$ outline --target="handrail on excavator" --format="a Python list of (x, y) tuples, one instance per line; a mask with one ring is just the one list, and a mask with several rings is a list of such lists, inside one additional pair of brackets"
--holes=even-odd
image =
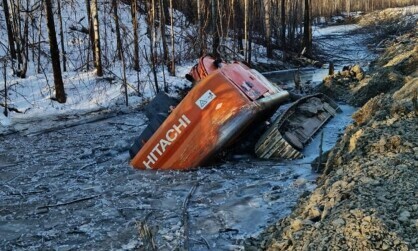
[(218, 54), (223, 56), (226, 57), (227, 61), (232, 60), (239, 61), (243, 61), (245, 60), (243, 55), (240, 54), (229, 47), (225, 45), (219, 45), (217, 48), (217, 52)]

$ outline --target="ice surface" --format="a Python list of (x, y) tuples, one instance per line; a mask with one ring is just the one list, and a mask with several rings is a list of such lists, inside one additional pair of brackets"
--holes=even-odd
[[(153, 233), (160, 250), (171, 250), (184, 245), (184, 211), (188, 212), (189, 235), (190, 247), (194, 250), (205, 250), (208, 246), (216, 250), (242, 248), (243, 239), (255, 235), (268, 225), (289, 214), (301, 194), (314, 188), (316, 175), (312, 171), (309, 163), (318, 153), (318, 134), (305, 151), (306, 159), (288, 162), (264, 161), (241, 156), (239, 160), (187, 172), (160, 172), (135, 170), (130, 167), (128, 150), (132, 141), (146, 126), (145, 116), (133, 108), (154, 94), (150, 85), (142, 87), (144, 96), (138, 97), (132, 90), (130, 94), (131, 106), (124, 109), (120, 79), (97, 79), (92, 71), (80, 73), (71, 71), (64, 75), (68, 101), (65, 105), (50, 101), (52, 73), (46, 73), (49, 83), (43, 74), (32, 75), (27, 79), (13, 79), (8, 71), (8, 86), (12, 85), (10, 93), (11, 105), (25, 113), (12, 113), (10, 117), (0, 116), (0, 250), (17, 249), (34, 250), (57, 249), (61, 250), (80, 249), (113, 249), (136, 250), (142, 243), (137, 230), (138, 223), (145, 220)], [(327, 137), (324, 148), (329, 149), (350, 119), (351, 108), (343, 106), (344, 112), (326, 126)], [(340, 31), (336, 35), (329, 30), (322, 30), (324, 44), (337, 43), (331, 49), (353, 41), (353, 37), (346, 41)], [(302, 81), (319, 81), (326, 70), (302, 69)], [(167, 80), (174, 86), (183, 86), (187, 82), (182, 78), (169, 77), (166, 73)], [(197, 187), (185, 210), (183, 205), (193, 187)], [(75, 69), (82, 62), (75, 53), (71, 55)], [(130, 70), (127, 81), (135, 83), (138, 75)], [(178, 67), (178, 75), (183, 76), (191, 66)], [(293, 71), (286, 76), (281, 76), (281, 81), (293, 81)], [(120, 78), (120, 65), (110, 69)], [(67, 26), (71, 24), (68, 12), (64, 12)], [(149, 79), (146, 68), (140, 78)], [(129, 9), (125, 8), (123, 13), (129, 18)], [(19, 134), (3, 134), (19, 130)], [(71, 46), (80, 46), (76, 42)], [(34, 72), (34, 65), (29, 71)], [(162, 81), (161, 73), (158, 80)], [(76, 18), (82, 18), (75, 13)]]
[[(142, 113), (129, 113), (107, 119), (46, 133), (23, 136), (16, 134), (1, 137), (0, 162), (9, 163), (0, 167), (1, 176), (0, 181), (0, 237), (0, 248), (48, 249), (63, 246), (80, 249), (122, 248), (141, 245), (135, 225), (147, 217), (147, 224), (153, 229), (158, 244), (162, 250), (169, 250), (184, 243), (184, 213), (183, 204), (193, 186), (197, 187), (188, 204), (190, 245), (193, 250), (205, 249), (207, 244), (216, 249), (222, 249), (230, 245), (241, 245), (244, 238), (256, 235), (267, 225), (287, 215), (301, 194), (314, 188), (316, 175), (311, 170), (309, 162), (318, 155), (318, 135), (305, 151), (306, 159), (283, 162), (258, 160), (243, 156), (238, 160), (186, 172), (162, 172), (133, 170), (129, 165), (128, 152), (132, 138), (142, 131), (147, 123)], [(326, 125), (325, 130), (327, 134), (324, 150), (332, 146), (344, 127), (349, 121), (352, 108), (342, 105), (343, 113)]]

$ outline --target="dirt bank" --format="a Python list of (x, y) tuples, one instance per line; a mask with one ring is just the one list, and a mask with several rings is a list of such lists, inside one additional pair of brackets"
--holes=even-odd
[(418, 80), (418, 29), (414, 28), (403, 34), (385, 42), (388, 46), (383, 54), (371, 67), (365, 78), (360, 80), (351, 78), (340, 81), (344, 77), (336, 76), (325, 81), (323, 90), (339, 95), (339, 98), (361, 107), (353, 116), (355, 122), (347, 128), (341, 139), (329, 154), (324, 173), (318, 181), (318, 187), (310, 194), (302, 198), (290, 216), (271, 226), (256, 239), (248, 240), (247, 250), (418, 250), (418, 106), (417, 102)]

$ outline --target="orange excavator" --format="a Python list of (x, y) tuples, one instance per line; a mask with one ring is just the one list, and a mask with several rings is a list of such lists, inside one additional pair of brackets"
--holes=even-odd
[[(215, 154), (239, 140), (250, 126), (269, 119), (281, 104), (289, 100), (290, 94), (268, 80), (257, 71), (240, 62), (227, 63), (209, 56), (203, 56), (186, 77), (195, 84), (184, 98), (179, 102), (162, 92), (145, 108), (145, 113), (150, 120), (149, 125), (139, 137), (135, 139), (130, 151), (132, 166), (139, 169), (170, 170), (184, 170), (205, 165)], [(303, 98), (277, 119), (256, 144), (255, 153), (260, 158), (294, 158), (302, 156), (299, 152), (317, 130), (339, 110), (338, 106), (323, 94), (319, 94)], [(297, 127), (298, 119), (305, 119), (306, 123), (301, 122)], [(301, 110), (301, 116), (293, 116)]]

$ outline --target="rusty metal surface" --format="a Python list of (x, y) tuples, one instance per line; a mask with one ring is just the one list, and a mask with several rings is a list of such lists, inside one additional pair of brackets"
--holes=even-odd
[(195, 65), (192, 68), (188, 74), (192, 78), (194, 82), (197, 82), (203, 79), (213, 72), (218, 69), (215, 64), (215, 58), (209, 55), (202, 56), (204, 57), (199, 58), (199, 62)]

